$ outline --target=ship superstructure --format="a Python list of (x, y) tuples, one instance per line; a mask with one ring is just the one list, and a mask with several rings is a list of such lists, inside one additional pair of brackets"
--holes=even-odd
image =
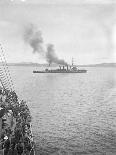
[(72, 58), (72, 65), (67, 65), (69, 64), (65, 65), (59, 65), (59, 68), (55, 69), (50, 69), (50, 64), (49, 67), (42, 71), (36, 70), (33, 71), (33, 73), (85, 73), (88, 71), (85, 69), (79, 69), (75, 64), (74, 66), (74, 62)]

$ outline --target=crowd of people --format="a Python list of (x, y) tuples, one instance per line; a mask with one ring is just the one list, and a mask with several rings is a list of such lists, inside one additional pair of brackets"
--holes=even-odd
[(12, 113), (12, 116), (14, 121), (12, 123), (11, 121), (11, 126), (9, 126), (6, 124), (5, 123), (2, 127), (1, 142), (1, 149), (3, 150), (4, 154), (5, 155), (34, 155), (34, 143), (31, 128), (31, 117), (29, 109), (25, 101), (19, 101), (19, 100), (15, 92), (3, 89), (1, 89), (0, 92), (0, 106), (3, 110), (4, 112), (2, 118), (2, 120), (4, 120), (4, 116), (8, 114), (6, 113)]

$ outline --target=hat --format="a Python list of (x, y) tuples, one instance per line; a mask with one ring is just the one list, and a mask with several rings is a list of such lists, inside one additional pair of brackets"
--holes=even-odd
[(8, 138), (8, 136), (5, 136), (4, 139), (7, 140)]

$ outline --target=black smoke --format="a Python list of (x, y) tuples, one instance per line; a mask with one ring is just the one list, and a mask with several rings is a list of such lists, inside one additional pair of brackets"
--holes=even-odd
[(29, 44), (32, 48), (34, 53), (40, 53), (44, 52), (43, 49), (43, 40), (41, 31), (38, 30), (34, 25), (30, 24), (29, 25), (25, 27), (24, 34), (24, 41)]
[(44, 56), (44, 57), (49, 64), (50, 64), (54, 63), (62, 65), (67, 65), (67, 64), (63, 59), (59, 59), (55, 51), (54, 46), (53, 44), (48, 44), (47, 47), (44, 43), (41, 31), (39, 31), (35, 25), (31, 24), (29, 24), (29, 25), (25, 27), (24, 32), (24, 37), (23, 35), (25, 43), (31, 45), (29, 46), (33, 49), (33, 53), (37, 53), (43, 56)]
[(59, 59), (56, 54), (54, 49), (54, 45), (52, 44), (48, 44), (47, 47), (46, 57), (47, 61), (49, 64), (54, 63), (62, 65), (67, 65), (67, 64), (63, 59)]

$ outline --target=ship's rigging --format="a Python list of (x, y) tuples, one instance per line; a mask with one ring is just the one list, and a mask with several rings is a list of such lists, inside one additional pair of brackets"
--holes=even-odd
[(7, 62), (5, 56), (3, 48), (1, 44), (0, 45), (0, 81), (2, 85), (3, 88), (6, 89), (11, 90), (11, 91), (15, 90), (14, 87), (14, 86), (11, 76)]
[[(21, 132), (20, 137), (21, 139), (22, 137), (23, 149), (23, 154), (26, 155), (28, 153), (30, 155), (35, 155), (35, 145), (33, 137), (32, 129), (30, 112), (28, 108), (28, 107), (24, 101), (19, 99), (15, 92), (13, 81), (11, 77), (11, 76), (7, 62), (5, 56), (3, 48), (1, 44), (0, 45), (0, 81), (3, 88), (3, 96), (4, 94), (6, 98), (5, 99), (5, 105), (7, 102), (7, 106), (5, 108), (5, 106), (1, 109), (5, 109), (4, 112), (5, 113), (10, 113), (12, 111), (13, 116), (12, 120), (16, 117), (17, 119), (15, 119), (15, 131), (12, 132), (14, 132), (18, 131), (20, 128), (21, 130), (19, 131), (25, 131), (23, 132), (25, 133)], [(12, 138), (12, 134), (9, 134), (4, 137), (4, 140), (2, 143), (4, 144), (2, 150), (0, 149), (4, 155), (5, 155), (5, 149), (6, 151), (5, 142), (7, 139), (13, 139)], [(28, 138), (25, 136), (28, 136), (30, 144), (29, 142), (28, 147), (30, 146), (31, 150), (28, 150), (26, 147), (27, 144), (25, 144), (24, 138)], [(10, 154), (10, 151), (12, 147), (10, 145), (11, 145), (11, 143), (9, 144), (10, 148), (8, 151), (8, 154)], [(25, 119), (23, 113), (21, 116), (21, 111), (22, 111), (26, 114), (26, 115)], [(18, 141), (18, 144), (15, 140), (15, 143), (16, 147), (19, 143)], [(11, 92), (11, 96), (10, 97), (8, 96)], [(4, 127), (1, 131), (5, 129), (5, 124)], [(10, 93), (8, 94), (7, 95), (7, 90)], [(27, 134), (27, 129), (30, 132), (28, 133)], [(5, 95), (4, 93), (4, 89), (6, 93)], [(9, 107), (10, 109), (11, 111), (9, 112)], [(13, 125), (9, 126), (12, 127), (13, 127)], [(20, 120), (18, 123), (19, 118)], [(21, 107), (23, 109), (21, 110)], [(28, 126), (25, 125), (29, 124), (28, 125)], [(15, 137), (16, 139), (15, 135), (13, 138)], [(16, 108), (19, 107), (18, 109)], [(6, 128), (7, 130), (7, 125)], [(5, 137), (7, 138), (6, 140)], [(20, 127), (19, 125), (20, 123)], [(23, 123), (23, 127), (22, 125)], [(6, 129), (5, 131), (7, 131)], [(10, 140), (10, 142), (12, 141)], [(0, 153), (1, 155), (1, 151)]]

